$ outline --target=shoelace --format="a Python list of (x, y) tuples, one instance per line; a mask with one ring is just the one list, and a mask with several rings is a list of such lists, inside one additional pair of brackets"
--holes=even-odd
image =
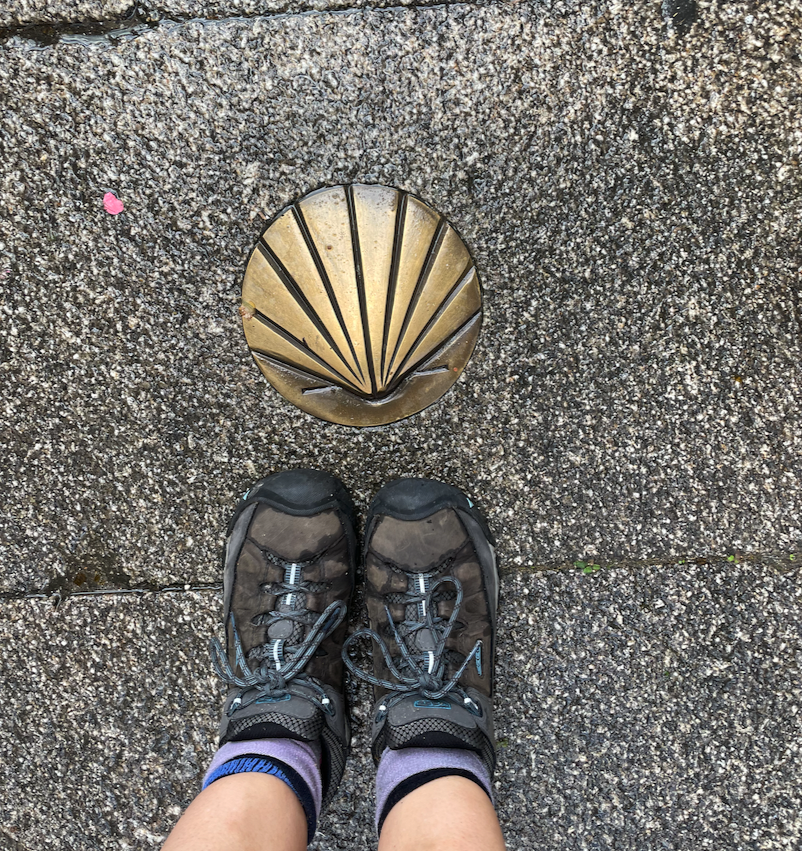
[[(388, 622), (394, 638), (402, 654), (402, 666), (397, 665), (390, 655), (386, 642), (375, 630), (368, 628), (359, 629), (346, 639), (342, 653), (345, 664), (354, 675), (372, 685), (386, 689), (395, 693), (388, 703), (394, 703), (411, 693), (419, 693), (431, 700), (438, 700), (455, 689), (466, 704), (476, 706), (463, 690), (457, 687), (458, 682), (471, 660), (475, 659), (477, 670), (481, 677), (481, 653), (482, 641), (478, 640), (455, 673), (445, 682), (446, 664), (444, 658), (446, 643), (453, 629), (464, 597), (461, 583), (456, 577), (446, 576), (434, 583), (428, 591), (419, 595), (407, 594), (408, 603), (423, 603), (424, 619), (416, 621), (403, 621), (401, 625), (408, 629), (406, 636), (414, 636), (420, 629), (429, 629), (432, 636), (437, 636), (434, 648), (416, 658), (410, 651), (393, 620), (388, 605), (384, 606)], [(358, 668), (348, 655), (348, 648), (357, 640), (368, 636), (378, 645), (387, 666), (396, 681), (384, 680), (367, 671)], [(433, 598), (437, 589), (446, 582), (456, 587), (456, 596), (451, 614), (447, 621), (437, 615), (437, 605)], [(410, 674), (402, 673), (401, 667)]]
[[(302, 671), (318, 649), (321, 643), (344, 619), (347, 609), (345, 601), (333, 601), (319, 616), (310, 631), (281, 668), (271, 667), (269, 659), (263, 658), (257, 670), (251, 669), (243, 650), (233, 613), (230, 616), (234, 641), (235, 663), (233, 669), (219, 640), (212, 638), (209, 647), (213, 666), (218, 676), (229, 685), (241, 690), (228, 709), (228, 715), (260, 699), (267, 698), (278, 699), (292, 693), (291, 683), (300, 683), (316, 692), (321, 697), (319, 701), (307, 694), (301, 694), (325, 712), (330, 713), (330, 701), (325, 691), (315, 679)], [(245, 692), (249, 692), (247, 701), (243, 699)], [(299, 617), (290, 617), (292, 621)], [(299, 613), (284, 613), (290, 615)]]

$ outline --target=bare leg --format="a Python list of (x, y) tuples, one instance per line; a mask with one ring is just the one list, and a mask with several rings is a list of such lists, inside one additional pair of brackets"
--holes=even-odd
[(497, 815), (485, 791), (470, 779), (457, 776), (449, 776), (434, 780), (420, 787), (403, 798), (391, 809), (384, 822), (379, 843), (379, 851), (467, 851), (504, 851), (505, 846)]
[(221, 778), (214, 782), (199, 794), (181, 817), (163, 847), (163, 851), (269, 851), (303, 851), (307, 846), (307, 824), (303, 809), (294, 793), (282, 780), (267, 774), (248, 772)]

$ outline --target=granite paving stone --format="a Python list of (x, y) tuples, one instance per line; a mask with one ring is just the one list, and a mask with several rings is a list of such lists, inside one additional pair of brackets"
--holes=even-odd
[[(428, 0), (421, 2), (414, 0), (49, 0), (9, 0), (0, 14), (0, 27), (28, 27), (27, 36), (43, 39), (93, 33), (95, 23), (116, 22), (120, 25), (110, 30), (120, 36), (125, 29), (164, 20), (219, 20), (235, 17), (251, 17), (278, 14), (362, 8), (423, 7), (442, 5)], [(652, 8), (654, 18), (661, 16), (672, 30), (686, 34), (699, 17), (697, 0), (666, 0)], [(504, 2), (504, 0), (474, 0), (473, 6)], [(45, 25), (37, 32), (30, 28)]]
[(136, 4), (130, 0), (54, 0), (50, 3), (45, 0), (6, 0), (0, 13), (0, 27), (13, 27), (44, 23), (111, 20), (125, 16)]
[[(317, 466), (342, 476), (363, 511), (376, 489), (395, 476), (433, 475), (466, 489), (484, 509), (499, 540), (502, 585), (497, 706), (499, 810), (509, 849), (797, 849), (802, 843), (802, 619), (799, 563), (802, 547), (802, 255), (801, 2), (495, 2), (426, 7), (343, 0), (74, 0), (11, 0), (0, 12), (0, 660), (0, 848), (148, 849), (159, 845), (193, 795), (213, 750), (221, 690), (211, 675), (206, 646), (220, 612), (220, 546), (233, 501), (256, 477), (290, 466)], [(413, 192), (447, 216), (471, 248), (485, 291), (485, 326), (467, 372), (438, 405), (393, 426), (364, 431), (323, 423), (294, 409), (264, 383), (245, 346), (237, 309), (244, 262), (268, 219), (312, 188), (348, 182), (381, 182)], [(345, 781), (312, 846), (319, 851), (373, 846), (372, 763), (367, 755), (368, 689), (350, 683), (356, 741)], [(102, 209), (109, 190), (126, 205), (117, 217)]]
[[(506, 531), (500, 553), (507, 566), (568, 564), (578, 559), (675, 561), (681, 557), (760, 556), (782, 562), (800, 548), (800, 233), (802, 102), (797, 96), (802, 3), (701, 4), (699, 20), (685, 38), (668, 30), (651, 4), (558, 2), (363, 11), (156, 25), (130, 39), (41, 47), (19, 36), (1, 44), (0, 203), (0, 588), (8, 592), (210, 582), (231, 499), (257, 477), (288, 466), (318, 466), (341, 475), (362, 508), (382, 483), (399, 475), (439, 475), (472, 493)], [(394, 426), (366, 432), (322, 423), (292, 408), (265, 384), (247, 352), (236, 309), (246, 259), (267, 219), (316, 186), (358, 181), (388, 183), (416, 193), (453, 221), (474, 254), (485, 293), (485, 328), (464, 377), (437, 406)], [(126, 212), (112, 218), (101, 205), (106, 190), (118, 193)]]
[(794, 849), (802, 842), (799, 791), (802, 738), (802, 591), (799, 570), (784, 574), (758, 563), (714, 567), (698, 566), (669, 569), (657, 566), (635, 571), (608, 570), (588, 575), (577, 571), (507, 577), (500, 654), (499, 736), (508, 743), (497, 779), (509, 849)]
[[(23, 35), (38, 40), (51, 41), (62, 37), (69, 41), (96, 34), (98, 29), (94, 24), (115, 23), (109, 30), (117, 38), (124, 37), (126, 30), (138, 30), (141, 25), (147, 26), (160, 21), (179, 21), (193, 19), (208, 21), (281, 14), (365, 8), (414, 7), (427, 7), (441, 4), (411, 0), (145, 0), (51, 0), (10, 0), (0, 12), (0, 28), (24, 29)], [(475, 5), (484, 5), (500, 0), (479, 0)]]
[[(802, 841), (802, 710), (802, 590), (798, 568), (782, 573), (765, 564), (733, 563), (720, 566), (609, 568), (588, 575), (579, 570), (508, 573), (502, 580), (496, 708), (499, 764), (494, 783), (509, 851), (528, 849), (705, 849), (796, 849)], [(211, 676), (205, 648), (222, 602), (217, 591), (71, 597), (55, 609), (50, 599), (1, 602), (2, 682), (0, 844), (11, 849), (145, 849), (157, 847), (194, 794), (211, 756), (222, 691)], [(352, 686), (355, 748), (343, 785), (312, 846), (320, 851), (376, 847), (372, 821), (373, 769), (368, 753), (369, 692), (363, 684)]]

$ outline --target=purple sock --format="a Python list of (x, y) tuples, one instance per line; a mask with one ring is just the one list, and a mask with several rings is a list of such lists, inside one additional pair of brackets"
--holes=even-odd
[(321, 748), (318, 743), (306, 743), (284, 738), (275, 738), (232, 742), (225, 744), (217, 751), (203, 780), (202, 789), (224, 776), (248, 772), (266, 773), (277, 777), (287, 784), (299, 799), (307, 819), (308, 831), (308, 844), (312, 840), (322, 805)]
[(476, 753), (467, 750), (440, 748), (405, 748), (396, 750), (385, 749), (380, 760), (376, 780), (376, 827), (379, 834), (386, 817), (394, 805), (404, 797), (426, 783), (443, 776), (462, 776), (472, 780), (485, 790), (492, 802), (493, 798), (489, 773)]

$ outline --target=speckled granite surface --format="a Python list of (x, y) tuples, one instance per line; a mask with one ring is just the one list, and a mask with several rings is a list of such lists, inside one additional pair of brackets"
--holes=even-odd
[(51, 2), (44, 0), (7, 0), (0, 11), (0, 27), (11, 26), (30, 25), (40, 23), (65, 22), (82, 22), (113, 19), (126, 16), (135, 4), (132, 0), (55, 0)]
[[(322, 467), (343, 477), (362, 509), (379, 486), (396, 475), (435, 475), (464, 488), (482, 504), (499, 539), (505, 596), (501, 640), (499, 801), (510, 848), (793, 849), (800, 844), (800, 597), (796, 564), (802, 544), (800, 267), (802, 118), (798, 90), (802, 3), (701, 3), (690, 31), (665, 22), (659, 4), (554, 2), (357, 11), (215, 21), (164, 21), (109, 38), (67, 31), (49, 48), (23, 33), (0, 43), (0, 554), (3, 780), (0, 844), (20, 848), (154, 848), (191, 796), (211, 750), (218, 699), (203, 649), (220, 607), (216, 592), (191, 586), (217, 582), (224, 525), (236, 495), (258, 476), (293, 465)], [(315, 186), (356, 181), (389, 183), (416, 193), (450, 218), (472, 250), (485, 290), (485, 325), (467, 374), (437, 406), (394, 426), (365, 432), (324, 424), (293, 409), (265, 384), (245, 348), (236, 307), (244, 263), (267, 218)], [(316, 847), (331, 849), (371, 844), (370, 765), (358, 754)], [(69, 597), (72, 592), (167, 586), (190, 590), (139, 597)], [(529, 573), (529, 567), (578, 561), (620, 565), (613, 570)], [(203, 5), (207, 17), (252, 12), (233, 3)], [(114, 218), (102, 209), (107, 190), (122, 198), (126, 211)], [(355, 691), (357, 722), (364, 723), (368, 695)], [(68, 597), (61, 606), (23, 595), (40, 592)], [(175, 2), (174, 16), (194, 15), (192, 4)]]
[[(497, 708), (500, 764), (494, 781), (509, 851), (589, 849), (794, 849), (802, 840), (800, 769), (802, 734), (802, 594), (799, 571), (783, 575), (761, 564), (731, 564), (721, 567), (608, 569), (589, 576), (578, 571), (509, 574), (502, 583)], [(70, 599), (54, 610), (50, 602), (20, 601), (0, 603), (4, 710), (0, 726), (2, 788), (0, 845), (11, 848), (108, 849), (156, 847), (194, 794), (212, 753), (221, 692), (211, 677), (205, 649), (221, 602), (216, 592)], [(354, 691), (355, 749), (340, 792), (312, 847), (322, 850), (373, 848), (373, 766), (368, 754), (369, 692), (361, 685)]]
[[(2, 128), (7, 163), (0, 190), (3, 324), (0, 328), (2, 410), (0, 518), (5, 589), (43, 588), (59, 573), (71, 580), (87, 564), (107, 584), (208, 580), (219, 542), (218, 531), (233, 496), (257, 476), (290, 465), (319, 466), (341, 474), (363, 506), (381, 483), (397, 475), (441, 475), (478, 497), (495, 525), (503, 525), (502, 556), (509, 565), (758, 552), (783, 558), (800, 546), (800, 399), (798, 101), (796, 8), (760, 17), (763, 41), (738, 5), (714, 8), (687, 39), (670, 38), (650, 4), (608, 13), (563, 3), (558, 9), (536, 5), (353, 13), (160, 26), (126, 42), (33, 49), (19, 38), (5, 44), (0, 86), (8, 92)], [(315, 186), (349, 181), (380, 181), (414, 191), (450, 218), (473, 251), (485, 290), (486, 322), (467, 374), (439, 406), (393, 427), (368, 432), (322, 424), (292, 409), (263, 382), (244, 345), (235, 305), (245, 260), (267, 217)], [(127, 207), (118, 218), (103, 212), (102, 196), (115, 190)]]
[[(142, 23), (146, 24), (161, 21), (184, 21), (192, 19), (211, 21), (239, 17), (253, 17), (279, 14), (367, 8), (424, 7), (439, 5), (431, 2), (417, 3), (412, 0), (7, 0), (0, 12), (0, 27), (35, 27), (39, 25), (46, 29), (38, 35), (48, 37), (47, 26), (55, 26), (57, 33), (91, 30), (96, 22), (115, 22), (120, 30)], [(486, 5), (498, 0), (479, 0), (475, 5)], [(693, 3), (693, 0), (671, 0), (672, 3)], [(36, 30), (28, 30), (26, 34), (37, 37)], [(667, 16), (667, 9), (662, 9), (663, 15)]]

